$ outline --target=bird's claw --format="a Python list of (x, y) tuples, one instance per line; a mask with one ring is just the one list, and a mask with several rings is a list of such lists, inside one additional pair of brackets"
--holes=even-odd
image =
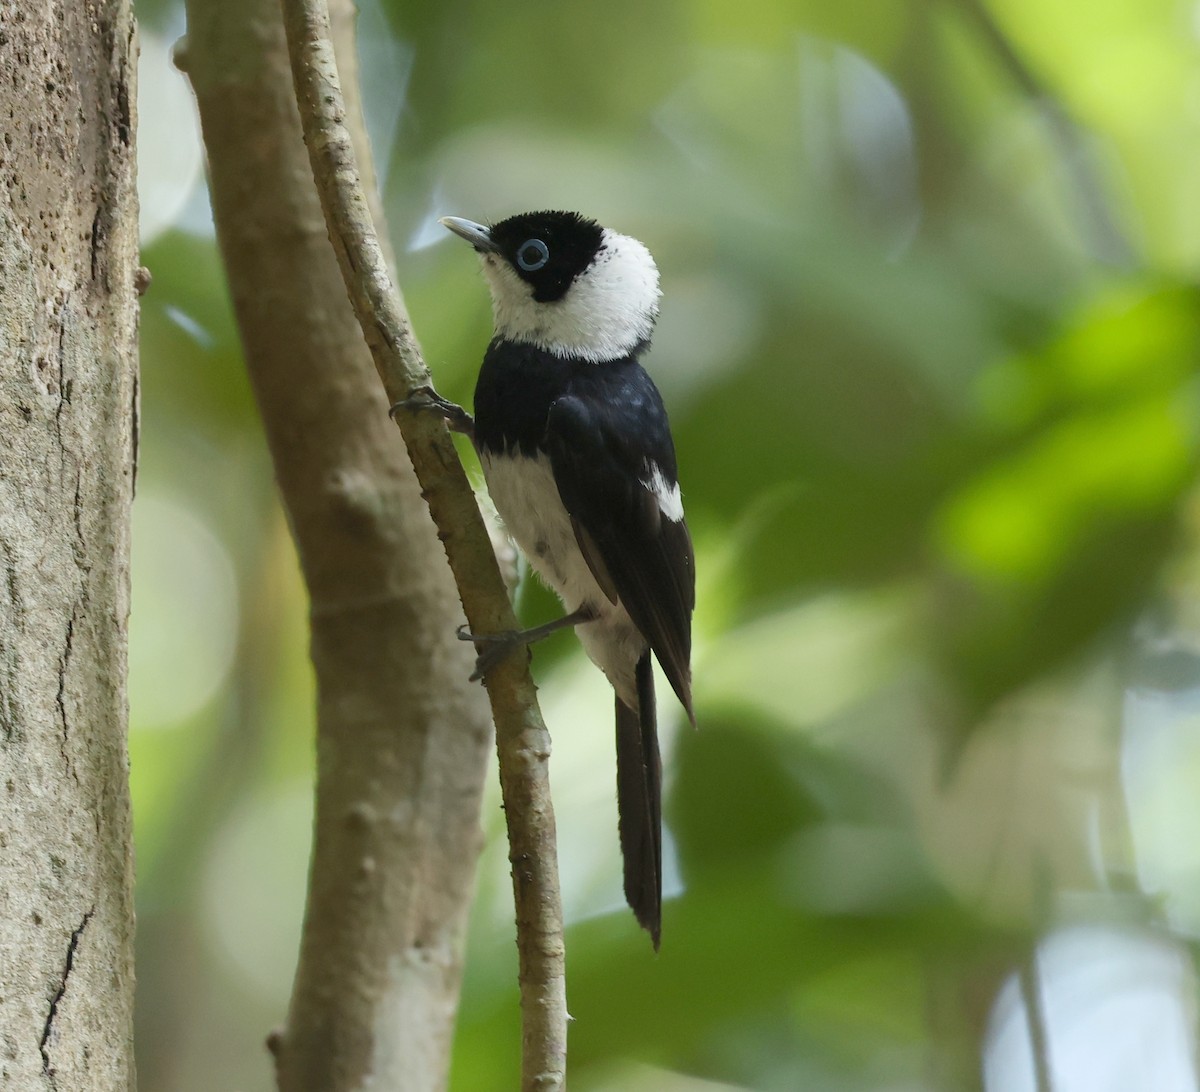
[(470, 436), (474, 435), (474, 419), (462, 407), (444, 398), (432, 387), (428, 385), (415, 387), (408, 397), (393, 404), (389, 409), (389, 416), (394, 417), (401, 409), (413, 412), (434, 412), (443, 417), (451, 430)]
[(459, 640), (475, 642), (476, 646), (483, 646), (478, 652), (475, 666), (468, 681), (481, 681), (494, 668), (516, 649), (528, 646), (521, 632), (512, 630), (486, 634), (474, 634), (468, 631), (466, 625), (460, 625), (456, 632)]
[(492, 644), (480, 651), (477, 657), (475, 666), (468, 681), (482, 681), (490, 671), (498, 665), (517, 649), (523, 647), (528, 648), (521, 641)]
[(477, 643), (523, 643), (518, 640), (522, 635), (520, 631), (514, 630), (507, 630), (494, 633), (480, 634), (470, 633), (465, 623), (457, 627), (456, 634), (459, 640)]

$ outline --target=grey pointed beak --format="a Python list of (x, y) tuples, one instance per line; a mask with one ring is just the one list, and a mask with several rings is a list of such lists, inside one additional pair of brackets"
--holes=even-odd
[(498, 250), (498, 246), (491, 238), (490, 230), (485, 226), (467, 219), (453, 216), (446, 216), (439, 219), (439, 223), (472, 245), (477, 252), (494, 252)]

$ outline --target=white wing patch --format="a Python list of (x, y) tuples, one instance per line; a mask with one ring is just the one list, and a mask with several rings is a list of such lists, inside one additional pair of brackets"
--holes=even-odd
[(678, 483), (668, 484), (661, 468), (656, 463), (648, 462), (649, 477), (641, 482), (655, 498), (662, 514), (672, 522), (680, 522), (684, 516), (680, 487)]

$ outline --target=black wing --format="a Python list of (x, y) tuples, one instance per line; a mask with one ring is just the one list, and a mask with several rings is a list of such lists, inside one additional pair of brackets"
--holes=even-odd
[(606, 596), (619, 599), (653, 651), (677, 696), (693, 721), (690, 686), (691, 617), (694, 606), (694, 554), (686, 521), (667, 518), (650, 486), (655, 470), (669, 489), (676, 483), (676, 462), (667, 419), (658, 391), (641, 367), (631, 360), (627, 366), (591, 365), (592, 387), (580, 387), (554, 401), (550, 409), (544, 441), (562, 501), (571, 517), (581, 551)]

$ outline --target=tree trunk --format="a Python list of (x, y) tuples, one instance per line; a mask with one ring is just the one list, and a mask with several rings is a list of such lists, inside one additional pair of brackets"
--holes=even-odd
[(129, 0), (59, 1), (42, 4), (6, 4), (0, 12), (0, 124), (5, 129), (0, 161), (0, 653), (0, 1087), (81, 1092), (133, 1088), (132, 859), (126, 740), (126, 689), (129, 535), (136, 438), (136, 303), (137, 227), (134, 182), (134, 32)]
[[(300, 961), (286, 1025), (272, 1040), (280, 1089), (290, 1092), (361, 1089), (427, 1090), (445, 1087), (462, 966), (462, 936), (480, 843), (479, 806), (492, 732), (485, 692), (468, 682), (474, 652), (454, 637), (461, 613), (445, 559), (343, 287), (302, 143), (277, 0), (191, 0), (185, 66), (196, 92), (210, 167), (214, 212), (248, 364), (311, 599), (312, 655), (318, 683), (318, 774), (315, 841)], [(336, 4), (343, 69), (355, 85), (351, 4)]]

